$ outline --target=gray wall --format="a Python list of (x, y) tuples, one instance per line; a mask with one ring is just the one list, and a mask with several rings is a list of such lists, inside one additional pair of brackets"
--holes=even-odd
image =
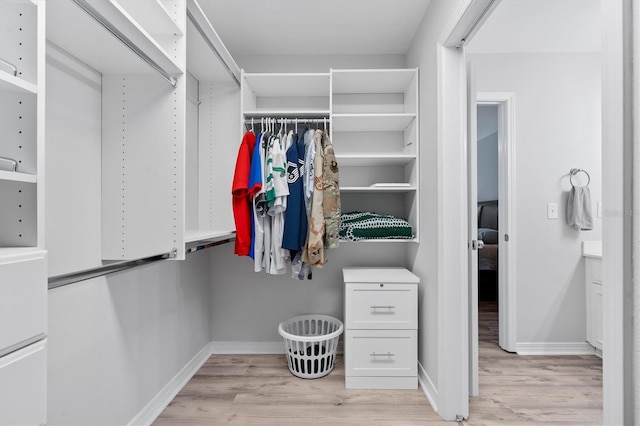
[(210, 305), (209, 255), (205, 252), (200, 252), (188, 256), (185, 261), (166, 261), (49, 291), (48, 378), (48, 425), (123, 425), (131, 421), (190, 360), (209, 343)]
[(438, 336), (438, 286), (444, 284), (438, 282), (438, 240), (439, 236), (438, 215), (438, 160), (437, 137), (438, 122), (437, 117), (437, 77), (438, 73), (437, 52), (437, 42), (444, 27), (461, 1), (433, 0), (430, 4), (422, 23), (413, 41), (407, 56), (407, 67), (420, 67), (420, 162), (421, 166), (420, 181), (420, 245), (409, 247), (409, 260), (410, 269), (421, 278), (419, 293), (419, 361), (429, 378), (437, 390), (439, 365), (438, 354), (438, 340), (447, 336)]
[[(300, 281), (292, 279), (290, 275), (272, 276), (262, 272), (256, 274), (253, 270), (253, 261), (247, 257), (238, 257), (233, 254), (233, 245), (224, 245), (211, 249), (211, 341), (216, 342), (280, 342), (282, 339), (277, 332), (278, 322), (303, 313), (321, 313), (343, 318), (343, 289), (342, 268), (349, 266), (407, 266), (407, 243), (362, 243), (358, 244), (345, 242), (337, 248), (328, 251), (328, 263), (321, 269), (314, 269), (312, 281)], [(405, 66), (405, 55), (311, 55), (307, 57), (298, 55), (267, 56), (252, 55), (235, 57), (239, 66), (250, 72), (329, 72), (330, 68), (400, 68)], [(235, 152), (240, 142), (239, 138), (228, 143)]]
[[(564, 220), (566, 202), (570, 185), (568, 175), (569, 169), (574, 167), (586, 169), (592, 177), (590, 187), (595, 217), (596, 202), (601, 201), (601, 60), (598, 53), (567, 53), (557, 54), (530, 53), (526, 54), (474, 54), (470, 56), (476, 70), (478, 92), (515, 92), (516, 118), (515, 128), (516, 172), (515, 186), (516, 208), (516, 234), (513, 242), (516, 248), (517, 343), (564, 342), (585, 342), (585, 311), (584, 263), (581, 254), (581, 241), (586, 240), (601, 240), (602, 219), (594, 218), (595, 229), (591, 231), (579, 231), (567, 226)], [(560, 219), (547, 220), (546, 211), (548, 202), (558, 203)]]

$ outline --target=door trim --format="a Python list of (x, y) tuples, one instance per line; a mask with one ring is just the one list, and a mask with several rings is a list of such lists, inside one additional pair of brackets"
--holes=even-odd
[(477, 92), (477, 105), (498, 105), (498, 162), (499, 202), (498, 206), (499, 228), (498, 274), (499, 346), (509, 352), (517, 352), (517, 323), (516, 254), (515, 245), (517, 241), (516, 236), (516, 195), (514, 190), (516, 179), (515, 109), (515, 93), (507, 92)]

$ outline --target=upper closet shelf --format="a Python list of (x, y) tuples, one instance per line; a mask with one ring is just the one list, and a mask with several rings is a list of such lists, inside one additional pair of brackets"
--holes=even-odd
[(90, 2), (86, 0), (58, 0), (47, 4), (47, 37), (53, 43), (103, 74), (149, 74), (156, 71), (166, 79), (176, 77), (185, 72), (166, 51), (114, 0), (106, 0), (98, 2)]
[(216, 241), (235, 237), (235, 231), (231, 230), (218, 231), (202, 229), (197, 230), (185, 230), (185, 243), (190, 243), (198, 241)]
[(261, 73), (257, 74), (249, 73), (244, 73), (244, 78), (251, 91), (258, 97), (328, 97), (330, 86), (330, 77), (329, 73), (298, 73), (294, 74), (284, 73)]
[(354, 93), (368, 94), (371, 93), (402, 93), (406, 92), (416, 75), (416, 69), (376, 69), (374, 70), (332, 70), (332, 90), (333, 94)]
[(136, 0), (118, 0), (118, 2), (134, 20), (140, 24), (150, 35), (168, 35), (183, 34), (183, 31), (160, 0), (148, 0), (144, 1)]
[(403, 131), (415, 118), (417, 114), (409, 113), (390, 113), (388, 114), (333, 114), (332, 119), (333, 131)]
[(402, 183), (396, 184), (381, 184), (364, 187), (340, 187), (340, 191), (345, 193), (349, 192), (366, 193), (408, 193), (416, 191), (416, 187), (412, 185), (408, 186)]
[(30, 93), (35, 94), (37, 93), (37, 86), (22, 79), (14, 76), (4, 71), (0, 70), (0, 90), (5, 90)]
[(405, 165), (416, 159), (416, 154), (392, 153), (336, 153), (336, 160), (340, 166), (384, 166)]
[(37, 179), (36, 175), (18, 172), (0, 170), (0, 180), (19, 182), (30, 183), (36, 183)]
[(7, 263), (15, 262), (32, 260), (42, 258), (46, 255), (46, 251), (35, 247), (0, 247), (0, 264)]
[[(330, 112), (329, 110), (290, 110), (268, 109), (264, 109), (260, 110), (244, 111), (245, 118), (256, 118), (258, 119), (262, 117), (281, 118), (327, 118), (327, 123), (329, 122)], [(255, 122), (259, 124), (259, 121)]]

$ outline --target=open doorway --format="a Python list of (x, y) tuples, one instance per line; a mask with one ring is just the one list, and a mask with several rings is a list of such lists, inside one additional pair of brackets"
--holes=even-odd
[[(600, 12), (598, 2), (514, 2), (502, 1), (466, 49), (467, 57), (473, 65), (477, 91), (486, 93), (478, 99), (478, 217), (479, 239), (491, 233), (482, 228), (497, 231), (496, 255), (480, 249), (478, 278), (479, 356), (503, 357), (500, 351), (483, 354), (483, 344), (497, 337), (495, 332), (503, 327), (503, 308), (519, 308), (511, 329), (512, 345), (506, 344), (500, 329), (500, 347), (519, 354), (509, 358), (509, 363), (524, 362), (523, 368), (534, 363), (561, 376), (562, 366), (568, 363), (599, 386), (586, 391), (591, 395), (582, 412), (585, 420), (602, 418), (602, 364), (595, 358), (587, 358), (595, 351), (585, 340), (585, 269), (581, 242), (602, 239), (602, 224), (595, 207), (602, 200), (601, 79), (602, 60), (600, 56), (599, 33)], [(511, 170), (501, 162), (495, 150), (484, 155), (483, 149), (500, 140), (499, 126), (493, 130), (483, 127), (483, 118), (498, 113), (482, 100), (499, 105), (499, 101), (487, 98), (489, 93), (512, 93), (519, 103), (514, 123), (517, 153), (514, 157), (517, 177), (506, 181), (495, 176), (494, 170)], [(593, 202), (594, 227), (587, 232), (570, 228), (564, 220), (568, 194), (571, 187), (569, 171), (574, 168), (586, 169), (593, 177), (590, 186)], [(497, 214), (504, 202), (500, 196), (500, 185), (513, 185), (507, 193), (512, 196), (515, 208), (509, 215)], [(482, 195), (483, 181), (497, 181), (498, 194)], [(513, 249), (518, 258), (503, 262), (499, 255), (505, 246)], [(513, 281), (502, 282), (500, 270), (503, 266), (511, 270)], [(511, 300), (501, 297), (505, 284), (518, 295)], [(537, 403), (544, 407), (544, 400), (553, 405), (555, 399), (543, 396), (542, 391)], [(504, 386), (509, 386), (507, 371), (501, 371)], [(481, 374), (479, 393), (483, 396), (483, 381)], [(573, 28), (572, 37), (566, 37), (567, 28)], [(533, 359), (527, 355), (551, 355)], [(573, 36), (581, 39), (574, 44)]]

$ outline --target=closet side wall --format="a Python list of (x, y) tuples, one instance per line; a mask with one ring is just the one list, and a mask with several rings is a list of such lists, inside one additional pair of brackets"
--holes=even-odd
[(408, 254), (408, 268), (420, 278), (418, 313), (419, 317), (418, 334), (419, 338), (418, 359), (422, 370), (418, 373), (422, 380), (428, 379), (427, 386), (432, 393), (430, 397), (437, 398), (439, 362), (438, 357), (438, 338), (447, 336), (438, 336), (438, 310), (444, 307), (438, 306), (438, 287), (445, 284), (438, 282), (438, 240), (439, 236), (438, 195), (437, 96), (437, 43), (443, 29), (459, 5), (462, 1), (432, 0), (407, 55), (407, 67), (420, 67), (420, 116), (421, 142), (420, 155), (421, 169), (419, 186), (421, 199), (420, 218), (420, 245), (410, 246)]
[(48, 412), (48, 424), (83, 425), (128, 425), (177, 373), (209, 343), (210, 301), (209, 256), (204, 251), (188, 255), (185, 261), (166, 261), (86, 281), (49, 291)]

